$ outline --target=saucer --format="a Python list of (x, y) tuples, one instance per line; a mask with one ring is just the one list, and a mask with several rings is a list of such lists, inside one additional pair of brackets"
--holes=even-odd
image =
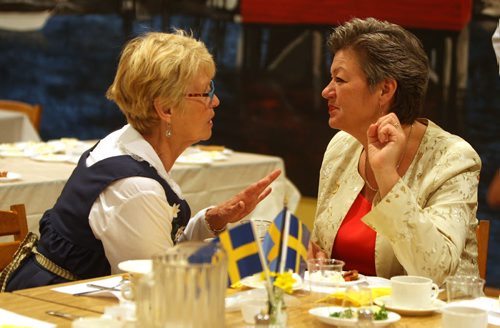
[(365, 275), (359, 274), (357, 280), (349, 281), (336, 281), (332, 279), (326, 278), (320, 277), (322, 276), (317, 276), (317, 278), (314, 278), (314, 273), (310, 275), (309, 276), (309, 271), (306, 271), (304, 275), (304, 280), (308, 282), (310, 282), (318, 286), (331, 287), (346, 287), (363, 283), (367, 281), (367, 279)]
[(433, 300), (430, 306), (423, 308), (411, 308), (400, 306), (391, 302), (390, 294), (385, 296), (379, 297), (374, 300), (374, 303), (379, 306), (385, 305), (386, 309), (396, 312), (402, 315), (413, 316), (421, 316), (430, 315), (435, 312), (440, 310), (446, 303), (446, 302), (436, 299)]
[[(256, 274), (249, 276), (246, 277), (240, 280), (240, 282), (243, 286), (251, 288), (265, 288), (266, 286), (266, 282), (261, 275), (261, 273), (256, 273)], [(297, 290), (301, 289), (303, 284), (302, 282), (302, 278), (297, 273), (293, 273), (292, 277), (296, 280), (292, 287), (293, 290)]]
[(133, 273), (146, 274), (152, 271), (152, 260), (146, 259), (144, 260), (129, 260), (121, 262), (118, 264), (118, 268), (123, 271), (126, 272)]

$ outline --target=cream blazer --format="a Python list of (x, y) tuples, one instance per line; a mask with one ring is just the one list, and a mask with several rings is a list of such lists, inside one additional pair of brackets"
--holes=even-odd
[[(405, 274), (426, 276), (434, 280), (437, 284), (442, 284), (447, 276), (458, 273), (478, 275), (477, 256), (477, 242), (475, 232), (478, 221), (476, 217), (478, 181), (481, 167), (480, 158), (471, 145), (459, 137), (448, 133), (429, 120), (421, 119), (427, 128), (415, 157), (406, 173), (382, 200), (378, 194), (374, 198), (372, 210), (361, 220), (376, 231), (375, 262), (377, 276), (389, 278), (393, 276)], [(357, 169), (362, 146), (354, 137), (340, 130), (330, 142), (325, 153), (320, 173), (317, 209), (312, 238), (327, 254), (331, 254), (332, 247), (338, 230), (344, 218), (357, 196), (364, 186), (364, 182)]]

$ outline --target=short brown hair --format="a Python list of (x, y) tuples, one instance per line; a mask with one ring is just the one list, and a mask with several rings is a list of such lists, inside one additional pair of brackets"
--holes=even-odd
[(355, 18), (334, 29), (328, 40), (328, 46), (333, 55), (339, 50), (348, 49), (352, 50), (357, 54), (360, 61), (360, 65), (366, 76), (368, 85), (372, 88), (378, 83), (386, 79), (395, 79), (398, 85), (393, 103), (391, 105), (390, 111), (395, 113), (403, 124), (413, 123), (421, 114), (427, 89), (429, 74), (429, 65), (427, 56), (418, 38), (410, 32), (398, 25), (372, 18), (363, 19)]

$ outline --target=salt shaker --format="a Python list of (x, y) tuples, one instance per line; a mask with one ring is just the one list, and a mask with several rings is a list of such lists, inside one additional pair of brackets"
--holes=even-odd
[(371, 309), (369, 308), (362, 308), (358, 310), (358, 317), (357, 326), (355, 327), (362, 328), (368, 328), (375, 327), (373, 321), (373, 313)]

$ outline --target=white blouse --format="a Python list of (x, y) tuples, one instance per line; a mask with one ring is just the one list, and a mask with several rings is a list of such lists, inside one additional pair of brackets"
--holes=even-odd
[[(117, 266), (121, 261), (136, 259), (148, 259), (156, 254), (160, 254), (173, 245), (171, 237), (172, 221), (177, 214), (168, 203), (164, 189), (158, 182), (152, 179), (143, 177), (129, 177), (114, 182), (110, 185), (98, 196), (91, 209), (89, 216), (89, 223), (95, 237), (103, 243), (105, 254), (111, 266), (112, 274), (120, 272)], [(156, 153), (148, 142), (129, 124), (110, 134), (100, 141), (96, 148), (92, 151), (87, 159), (86, 164), (90, 166), (106, 158), (123, 155), (130, 155), (140, 161), (147, 161), (170, 186), (179, 197), (183, 199), (180, 187), (171, 178)], [(191, 240), (201, 240), (214, 236), (203, 217), (207, 209), (203, 209), (191, 218), (184, 232), (184, 238)]]

